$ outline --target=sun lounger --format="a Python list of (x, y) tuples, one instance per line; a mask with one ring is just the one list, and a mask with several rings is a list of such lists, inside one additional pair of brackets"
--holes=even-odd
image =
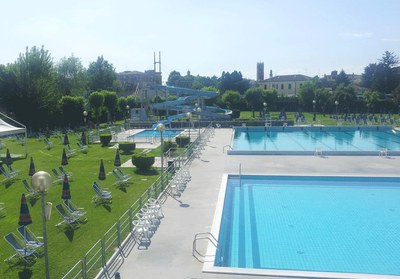
[(71, 182), (73, 180), (73, 176), (72, 172), (69, 172), (65, 170), (61, 165), (59, 168), (59, 170), (60, 172), (58, 173), (62, 175), (63, 178), (66, 174), (68, 178)]
[(29, 193), (25, 196), (28, 198), (35, 198), (39, 197), (40, 193), (34, 190), (29, 184), (25, 178), (23, 181), (22, 179), (22, 182), (25, 188), (28, 192)]
[(60, 214), (63, 219), (62, 221), (57, 224), (56, 223), (56, 227), (60, 227), (61, 225), (66, 224), (72, 228), (77, 227), (79, 227), (79, 222), (78, 218), (77, 218), (71, 214), (67, 208), (63, 205), (61, 204), (57, 204), (56, 207), (57, 212)]
[(77, 218), (81, 221), (85, 221), (87, 220), (86, 216), (86, 212), (82, 210), (84, 209), (83, 208), (79, 208), (69, 200), (64, 200), (64, 204), (65, 206), (69, 211), (72, 215), (73, 216)]
[(24, 246), (21, 240), (16, 237), (14, 233), (8, 233), (4, 238), (7, 242), (13, 249), (15, 253), (4, 261), (10, 263), (13, 259), (17, 258), (24, 261), (28, 264), (29, 264), (33, 263), (36, 259), (35, 252), (37, 252), (33, 249)]
[(87, 153), (88, 150), (88, 146), (87, 145), (83, 145), (81, 142), (77, 142), (78, 148), (79, 146), (79, 151), (83, 153)]
[(31, 231), (25, 226), (20, 226), (17, 230), (24, 239), (26, 246), (31, 248), (36, 249), (43, 246), (44, 244), (43, 242), (38, 239), (42, 239), (42, 237), (38, 237)]
[(112, 203), (112, 196), (111, 192), (105, 190), (101, 188), (102, 187), (95, 182), (94, 182), (92, 186), (96, 194), (93, 198), (92, 201), (95, 203), (104, 204), (108, 204)]
[(0, 218), (5, 216), (7, 215), (6, 212), (5, 204), (4, 203), (0, 203)]

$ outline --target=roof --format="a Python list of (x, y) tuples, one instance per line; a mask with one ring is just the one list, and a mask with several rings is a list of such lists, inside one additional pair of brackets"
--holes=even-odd
[[(25, 133), (25, 128), (16, 127), (6, 122), (2, 119), (0, 119), (0, 136), (5, 136), (22, 133)], [(0, 115), (2, 115), (1, 113)]]
[(264, 80), (264, 82), (282, 82), (299, 81), (307, 81), (312, 80), (312, 78), (304, 75), (299, 74), (297, 75), (285, 75), (275, 76), (271, 78)]

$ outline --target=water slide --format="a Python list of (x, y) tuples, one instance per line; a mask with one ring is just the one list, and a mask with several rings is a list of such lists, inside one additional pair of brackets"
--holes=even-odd
[[(151, 105), (153, 109), (185, 112), (191, 112), (200, 115), (204, 119), (217, 120), (226, 119), (230, 119), (232, 112), (231, 110), (222, 109), (217, 106), (202, 106), (202, 111), (197, 113), (195, 103), (203, 103), (203, 99), (208, 99), (217, 97), (218, 93), (211, 91), (206, 91), (184, 88), (169, 86), (155, 85), (157, 86), (152, 86), (152, 89), (159, 90), (167, 93), (168, 94), (180, 96), (178, 99), (171, 101), (167, 101), (160, 103), (155, 103)], [(177, 115), (172, 116), (167, 118), (168, 119), (172, 117), (174, 119), (172, 121), (178, 118), (186, 116), (186, 113), (178, 114), (181, 117), (176, 117)], [(172, 122), (170, 121), (168, 124)]]

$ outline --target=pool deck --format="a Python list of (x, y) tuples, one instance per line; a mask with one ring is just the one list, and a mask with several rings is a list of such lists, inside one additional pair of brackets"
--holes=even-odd
[[(192, 246), (195, 234), (202, 232), (210, 232), (223, 173), (237, 174), (241, 165), (242, 174), (322, 175), (333, 176), (400, 176), (400, 157), (359, 156), (328, 156), (324, 157), (314, 156), (268, 156), (228, 155), (223, 152), (223, 147), (229, 145), (232, 133), (232, 129), (215, 129), (215, 134), (202, 152), (201, 156), (193, 161), (190, 167), (191, 179), (181, 197), (179, 202), (171, 198), (167, 199), (163, 206), (164, 217), (147, 250), (139, 250), (134, 247), (118, 271), (122, 278), (188, 278), (193, 279), (204, 278), (208, 279), (243, 278), (253, 278), (261, 276), (253, 276), (207, 273), (202, 272), (203, 264), (192, 256)], [(206, 253), (206, 243), (199, 243), (201, 252)], [(284, 277), (264, 276), (264, 278), (286, 278)]]

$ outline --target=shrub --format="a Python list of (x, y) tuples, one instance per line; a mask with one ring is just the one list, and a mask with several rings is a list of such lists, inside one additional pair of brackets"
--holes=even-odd
[(100, 141), (103, 147), (108, 146), (111, 141), (112, 137), (112, 135), (110, 134), (101, 134), (100, 137)]
[(175, 143), (169, 140), (170, 141), (165, 141), (163, 144), (163, 152), (165, 152), (172, 148), (176, 148), (177, 147), (177, 143)]
[(119, 149), (125, 154), (129, 154), (133, 153), (134, 149), (135, 151), (136, 145), (134, 142), (120, 142), (119, 145)]
[(147, 170), (151, 168), (155, 161), (155, 157), (153, 156), (149, 156), (146, 154), (136, 154), (132, 156), (132, 164), (137, 168), (141, 170)]
[(232, 118), (235, 119), (240, 118), (240, 110), (236, 109), (233, 109), (232, 112)]
[(190, 138), (187, 136), (177, 136), (176, 138), (176, 142), (180, 148), (184, 147), (190, 143)]

